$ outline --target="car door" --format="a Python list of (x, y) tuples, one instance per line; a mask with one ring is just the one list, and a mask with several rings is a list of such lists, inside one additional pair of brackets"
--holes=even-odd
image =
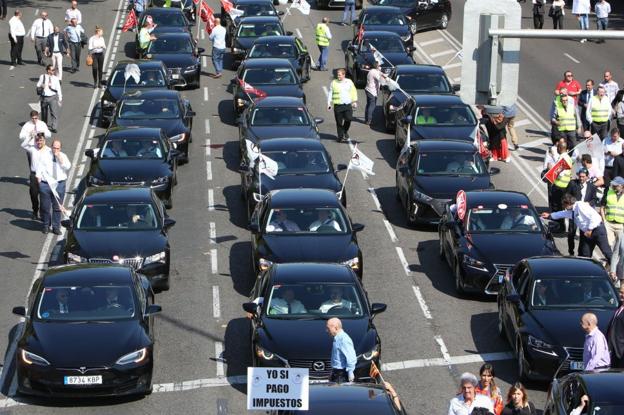
[(411, 114), (413, 118), (412, 113), (414, 109), (414, 105), (412, 100), (408, 100), (405, 104), (400, 107), (399, 108), (396, 113), (396, 137), (395, 137), (397, 146), (402, 147), (407, 139), (407, 134), (408, 128), (411, 128), (411, 122), (407, 122), (406, 117)]
[(350, 41), (347, 46), (345, 53), (345, 66), (348, 74), (354, 76), (355, 72), (355, 63), (357, 52), (357, 45)]
[(181, 102), (180, 101), (183, 117), (183, 122), (186, 127), (190, 130), (192, 129), (194, 113), (193, 112), (190, 100), (186, 99), (182, 99)]
[[(171, 150), (173, 150), (172, 146), (170, 142), (161, 130), (161, 141), (165, 150), (166, 154), (166, 159), (174, 178), (175, 178), (177, 170), (177, 160), (176, 153)], [(175, 180), (174, 180), (172, 184), (175, 184)]]
[(251, 216), (250, 221), (250, 225), (257, 227), (257, 231), (252, 231), (252, 247), (253, 253), (254, 267), (256, 267), (257, 257), (257, 251), (259, 244), (260, 244), (264, 234), (263, 226), (266, 219), (266, 212), (268, 211), (268, 207), (270, 203), (270, 197), (266, 197), (257, 204)]
[(408, 194), (408, 176), (411, 175), (410, 168), (410, 161), (413, 157), (416, 152), (415, 148), (410, 147), (402, 150), (398, 158), (396, 171), (397, 191), (400, 199), (403, 204), (407, 204)]
[(509, 308), (509, 321), (511, 324), (507, 326), (510, 327), (510, 339), (512, 342), (512, 347), (516, 347), (515, 339), (524, 327), (523, 315), (526, 311), (526, 308), (530, 295), (531, 277), (528, 268), (525, 268), (519, 276), (517, 285), (515, 285), (516, 289), (515, 294), (519, 295), (519, 301), (513, 301), (515, 302), (508, 301), (507, 304)]

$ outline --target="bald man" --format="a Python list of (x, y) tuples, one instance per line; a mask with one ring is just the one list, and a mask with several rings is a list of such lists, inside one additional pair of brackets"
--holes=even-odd
[(347, 381), (352, 382), (355, 380), (354, 372), (357, 360), (352, 340), (347, 333), (343, 331), (340, 319), (336, 318), (330, 318), (326, 324), (326, 328), (329, 335), (333, 337), (333, 341), (331, 359), (332, 373), (331, 371), (330, 381), (338, 383)]
[(583, 353), (584, 370), (591, 370), (608, 368), (610, 365), (610, 356), (607, 341), (603, 333), (598, 328), (598, 320), (595, 314), (591, 313), (585, 313), (581, 319), (581, 327), (586, 334), (585, 339)]

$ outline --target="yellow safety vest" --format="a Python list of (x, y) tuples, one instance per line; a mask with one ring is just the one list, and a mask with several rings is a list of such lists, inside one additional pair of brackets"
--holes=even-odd
[(150, 32), (148, 28), (144, 27), (140, 29), (139, 36), (139, 45), (140, 49), (146, 49), (149, 45), (151, 39)]
[(318, 46), (329, 46), (330, 42), (329, 38), (327, 36), (327, 31), (328, 29), (326, 24), (322, 23), (318, 23), (316, 27), (316, 42)]
[(417, 125), (424, 125), (437, 124), (437, 121), (435, 117), (431, 116), (426, 117), (423, 115), (418, 115), (417, 118)]
[(611, 107), (608, 97), (606, 95), (601, 101), (598, 96), (594, 96), (592, 99), (591, 117), (593, 122), (600, 123), (607, 122), (609, 118)]
[[(333, 105), (343, 104), (340, 94), (340, 88), (339, 86), (341, 82), (335, 79), (332, 82), (330, 87), (331, 91), (332, 101)], [(345, 78), (343, 82), (346, 82), (350, 84), (350, 97), (351, 101), (349, 104), (353, 102), (357, 101), (357, 91), (353, 82), (349, 79)]]
[[(554, 183), (554, 185), (560, 188), (567, 188), (570, 182), (572, 170), (570, 169), (566, 169), (561, 172), (556, 179)], [(567, 162), (570, 166), (573, 166), (573, 162), (571, 158), (566, 154), (562, 156)]]
[(605, 208), (605, 217), (607, 221), (612, 222), (620, 223), (624, 223), (624, 196), (620, 196), (619, 200), (616, 193), (613, 189), (609, 189), (607, 196)]
[(559, 123), (558, 130), (563, 132), (568, 131), (572, 131), (576, 130), (576, 115), (575, 110), (573, 107), (570, 113), (570, 106), (564, 107), (562, 103), (557, 103), (557, 116)]

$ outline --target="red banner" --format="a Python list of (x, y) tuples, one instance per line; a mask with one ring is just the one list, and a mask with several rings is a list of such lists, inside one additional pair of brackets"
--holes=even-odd
[(456, 199), (457, 215), (460, 220), (463, 220), (465, 216), (467, 208), (466, 193), (462, 190), (460, 190), (457, 194)]
[(220, 0), (222, 6), (225, 12), (228, 13), (234, 8), (233, 3), (228, 0)]
[(137, 26), (138, 20), (137, 22), (137, 17), (134, 9), (131, 9), (127, 16), (126, 21), (123, 26), (122, 28), (122, 32), (126, 32), (131, 29)]
[(361, 24), (358, 30), (357, 35), (357, 42), (359, 43), (362, 41), (364, 33), (364, 26), (365, 25)]
[(544, 176), (545, 179), (554, 184), (555, 181), (559, 175), (562, 171), (571, 169), (573, 167), (567, 162), (566, 158), (562, 157)]
[(252, 94), (256, 95), (257, 98), (263, 98), (267, 96), (266, 92), (265, 92), (254, 87), (243, 80), (242, 79), (238, 79), (238, 81), (244, 92), (248, 94)]
[(201, 0), (199, 13), (200, 17), (201, 20), (206, 23), (208, 22), (209, 16), (212, 12), (213, 15), (213, 13), (212, 9), (208, 6), (205, 0)]

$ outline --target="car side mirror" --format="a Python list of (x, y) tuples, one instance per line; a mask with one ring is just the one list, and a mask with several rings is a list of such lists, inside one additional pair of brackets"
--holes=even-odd
[(65, 219), (61, 221), (61, 226), (66, 227), (64, 228), (71, 229), (72, 227), (72, 221), (69, 219)]
[(408, 115), (401, 119), (401, 122), (408, 125), (412, 123), (413, 119), (411, 115)]
[(362, 231), (365, 227), (365, 225), (364, 224), (356, 223), (352, 225), (352, 231), (356, 233)]
[(495, 167), (491, 167), (489, 170), (489, 174), (492, 175), (496, 175), (500, 173), (500, 168)]
[(164, 230), (168, 230), (176, 224), (176, 221), (173, 219), (168, 217), (164, 219), (163, 226)]
[(288, 36), (292, 36), (293, 34), (293, 32), (291, 31), (286, 31), (286, 35)]
[(19, 316), (25, 317), (26, 315), (25, 307), (23, 306), (17, 306), (12, 309), (12, 313)]
[(194, 111), (190, 111), (190, 110), (186, 112), (186, 117), (190, 117), (188, 118), (194, 117), (196, 116), (196, 112)]
[(148, 306), (145, 313), (145, 317), (147, 317), (161, 312), (162, 311), (162, 307), (159, 305), (152, 304)]
[(409, 53), (413, 52), (415, 49), (415, 47), (411, 46), (406, 46), (406, 51)]
[(244, 163), (241, 163), (239, 167), (239, 173), (246, 174), (248, 175), (251, 174), (251, 170), (250, 166)]
[(348, 167), (348, 165), (343, 163), (337, 165), (336, 172), (346, 170)]
[(374, 316), (387, 310), (387, 305), (382, 303), (374, 303), (372, 304), (371, 305), (371, 315)]
[(200, 47), (196, 49), (196, 54), (199, 55), (203, 54), (205, 52), (205, 48), (202, 48)]
[(84, 155), (92, 159), (95, 157), (94, 150), (92, 149), (86, 149)]
[(248, 226), (248, 229), (253, 233), (257, 233), (259, 232), (259, 228), (258, 224), (254, 222), (250, 222)]
[(561, 225), (559, 222), (551, 220), (544, 220), (543, 218), (542, 222), (546, 227), (549, 233), (560, 233), (561, 231)]
[(347, 49), (352, 52), (355, 52), (356, 50), (356, 46), (352, 44), (351, 44), (347, 46)]
[(244, 311), (253, 315), (257, 315), (258, 305), (257, 303), (253, 302), (242, 303), (242, 307)]
[(324, 118), (320, 117), (315, 117), (314, 120), (315, 123), (318, 124), (322, 124), (324, 122)]
[(518, 294), (510, 294), (506, 296), (506, 300), (511, 303), (518, 304), (520, 303), (520, 295)]
[(278, 16), (282, 16), (286, 13), (284, 11), (278, 11)]
[(452, 89), (455, 93), (456, 92), (460, 91), (461, 85), (459, 84), (454, 84), (452, 85)]

